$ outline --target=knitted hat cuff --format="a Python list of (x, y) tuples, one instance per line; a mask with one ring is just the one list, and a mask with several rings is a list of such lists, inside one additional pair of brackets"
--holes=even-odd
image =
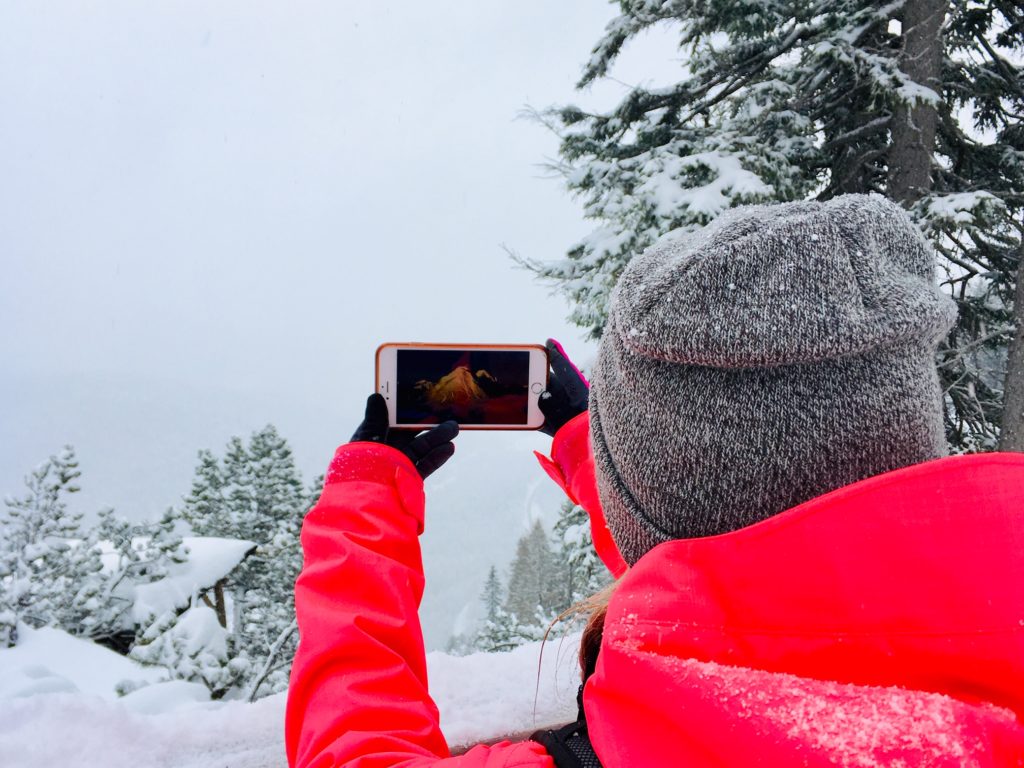
[(602, 502), (602, 511), (621, 555), (632, 566), (642, 555), (658, 544), (676, 538), (671, 532), (661, 529), (647, 517), (619, 473), (607, 445), (601, 425), (600, 409), (597, 404), (597, 393), (592, 390), (590, 398), (590, 421), (592, 453), (594, 457), (599, 497)]

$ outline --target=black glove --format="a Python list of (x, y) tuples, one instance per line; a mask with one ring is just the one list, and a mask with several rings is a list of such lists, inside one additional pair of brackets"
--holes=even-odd
[(386, 401), (382, 395), (376, 393), (369, 396), (367, 401), (364, 420), (357, 428), (350, 442), (361, 441), (383, 443), (395, 448), (405, 454), (412, 462), (420, 475), (424, 479), (445, 463), (455, 453), (455, 447), (452, 441), (459, 433), (458, 424), (454, 421), (447, 421), (422, 433), (417, 430), (395, 429), (390, 428)]
[(545, 417), (545, 423), (539, 430), (553, 437), (562, 426), (577, 415), (587, 410), (589, 399), (589, 384), (577, 367), (568, 359), (559, 343), (549, 338), (546, 343), (552, 372), (549, 376), (548, 389), (540, 395), (539, 406)]

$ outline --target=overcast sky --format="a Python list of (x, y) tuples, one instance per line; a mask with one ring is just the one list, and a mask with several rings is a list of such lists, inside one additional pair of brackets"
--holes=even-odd
[[(577, 204), (539, 165), (556, 154), (557, 139), (538, 124), (518, 118), (523, 107), (569, 102), (612, 104), (624, 91), (618, 82), (578, 96), (572, 86), (615, 7), (599, 0), (528, 0), (510, 4), (463, 2), (10, 2), (0, 4), (0, 411), (0, 493), (19, 492), (24, 473), (66, 442), (76, 446), (84, 475), (76, 508), (87, 512), (109, 503), (129, 517), (152, 517), (187, 493), (198, 448), (221, 449), (228, 438), (273, 422), (288, 439), (307, 478), (323, 470), (335, 445), (348, 438), (373, 385), (373, 349), (388, 340), (537, 342), (552, 334), (583, 358), (592, 352), (565, 320), (567, 305), (507, 259), (501, 244), (533, 258), (557, 258), (590, 229)], [(620, 79), (641, 78), (673, 56), (672, 47), (652, 38), (625, 62)], [(459, 447), (486, 450), (488, 436), (474, 435)], [(519, 437), (526, 448), (546, 443), (533, 434)]]

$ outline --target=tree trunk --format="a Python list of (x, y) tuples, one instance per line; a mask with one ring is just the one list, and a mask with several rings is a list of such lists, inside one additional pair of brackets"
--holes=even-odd
[[(888, 197), (906, 206), (929, 192), (932, 186), (931, 172), (938, 116), (936, 104), (919, 101), (914, 104), (900, 104), (894, 111), (888, 160)], [(903, 8), (902, 28), (903, 46), (900, 56), (900, 68), (912, 81), (941, 95), (940, 79), (943, 48), (941, 29), (950, 5), (949, 0), (907, 0)]]
[(216, 615), (220, 624), (223, 628), (227, 628), (226, 606), (224, 588), (225, 580), (221, 579), (216, 584), (214, 588), (215, 592)]
[(1018, 251), (1019, 258), (1016, 273), (1016, 286), (1013, 313), (1016, 328), (1009, 348), (1004, 393), (1003, 409), (998, 450), (1024, 452), (1024, 266), (1024, 244)]

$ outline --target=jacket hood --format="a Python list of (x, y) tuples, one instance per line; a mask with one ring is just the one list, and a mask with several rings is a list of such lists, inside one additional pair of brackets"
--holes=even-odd
[(988, 454), (946, 458), (880, 475), (831, 492), (753, 526), (715, 537), (667, 542), (651, 550), (620, 581), (608, 611), (597, 669), (586, 685), (585, 706), (595, 748), (605, 765), (722, 765), (1024, 765), (1024, 454)]

